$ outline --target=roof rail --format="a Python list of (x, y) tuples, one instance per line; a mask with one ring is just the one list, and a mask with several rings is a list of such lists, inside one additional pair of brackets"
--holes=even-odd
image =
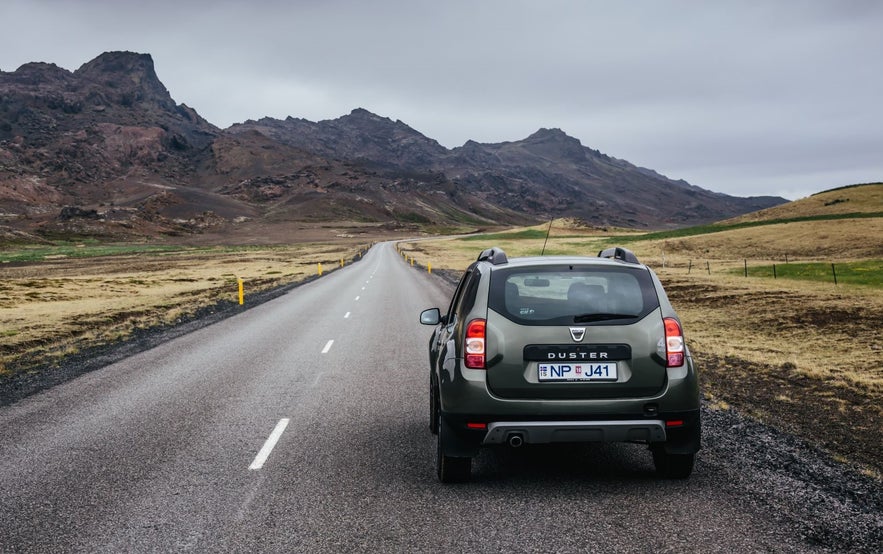
[(620, 247), (612, 247), (599, 252), (598, 257), (603, 258), (608, 258), (618, 260), (629, 263), (639, 264), (640, 263), (635, 254), (630, 250)]
[(483, 251), (478, 257), (476, 261), (490, 261), (494, 265), (496, 265), (508, 263), (508, 259), (504, 251), (498, 247), (493, 247)]

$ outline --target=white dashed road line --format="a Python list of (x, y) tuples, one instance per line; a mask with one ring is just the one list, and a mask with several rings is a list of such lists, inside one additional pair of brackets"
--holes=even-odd
[[(290, 420), (286, 418), (280, 420), (256, 457), (249, 467), (249, 470), (256, 470), (261, 469), (278, 441), (288, 424)], [(323, 355), (329, 352), (334, 342), (333, 339), (327, 341), (321, 352)], [(346, 312), (343, 319), (348, 319), (352, 312)], [(356, 296), (355, 301), (359, 300), (361, 296)], [(361, 289), (365, 290), (366, 286)]]
[(249, 470), (256, 470), (261, 469), (290, 421), (288, 418), (284, 418), (279, 421), (267, 440), (249, 467)]

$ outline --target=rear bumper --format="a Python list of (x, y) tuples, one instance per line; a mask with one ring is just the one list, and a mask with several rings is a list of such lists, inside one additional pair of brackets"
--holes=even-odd
[(665, 422), (661, 420), (628, 420), (624, 421), (553, 421), (493, 422), (488, 424), (487, 433), (483, 440), (482, 445), (507, 444), (514, 440), (528, 444), (540, 444), (564, 442), (640, 442), (644, 443), (665, 442), (667, 438)]
[(638, 414), (619, 418), (611, 414), (595, 418), (588, 414), (571, 415), (568, 419), (536, 415), (504, 420), (498, 416), (484, 415), (441, 414), (442, 424), (445, 430), (447, 455), (465, 457), (476, 456), (481, 447), (507, 444), (514, 447), (524, 444), (620, 442), (643, 443), (672, 454), (692, 454), (701, 450), (701, 415), (699, 410), (682, 412), (671, 412), (643, 418)]

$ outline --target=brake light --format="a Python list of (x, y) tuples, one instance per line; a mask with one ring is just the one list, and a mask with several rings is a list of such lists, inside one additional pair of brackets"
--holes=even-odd
[(684, 364), (685, 351), (683, 333), (679, 322), (673, 318), (664, 318), (665, 340), (667, 367), (678, 367)]
[(466, 329), (464, 363), (466, 368), (475, 369), (485, 369), (485, 356), (486, 320), (482, 319), (476, 319), (469, 322)]

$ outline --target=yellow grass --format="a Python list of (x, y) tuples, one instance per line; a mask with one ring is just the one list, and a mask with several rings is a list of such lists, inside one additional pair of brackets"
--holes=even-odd
[(693, 259), (694, 263), (701, 260), (735, 260), (741, 263), (742, 259), (783, 261), (787, 255), (788, 261), (840, 261), (883, 257), (883, 218), (863, 218), (796, 222), (745, 228), (688, 237), (651, 241), (635, 244), (635, 251), (655, 259), (661, 259), (662, 253), (666, 254), (668, 261)]
[(855, 388), (883, 399), (883, 331), (875, 322), (883, 321), (883, 294), (879, 290), (780, 280), (776, 281), (721, 275), (687, 275), (681, 270), (660, 270), (660, 274), (684, 323), (693, 350), (721, 358), (739, 358), (786, 371), (791, 376), (801, 375), (833, 385)]
[(288, 247), (236, 250), (222, 249), (114, 256), (80, 259), (56, 259), (32, 264), (0, 266), (0, 372), (23, 355), (36, 355), (40, 359), (51, 360), (85, 347), (126, 337), (135, 329), (171, 323), (203, 306), (222, 300), (238, 301), (238, 278), (243, 280), (246, 304), (250, 294), (316, 275), (320, 261), (325, 272), (339, 267), (339, 259), (345, 259), (347, 264), (362, 248), (351, 245), (296, 245)]
[(883, 183), (871, 184), (837, 189), (824, 192), (792, 202), (734, 218), (720, 222), (726, 224), (750, 221), (763, 221), (801, 217), (858, 213), (873, 213), (883, 211)]

